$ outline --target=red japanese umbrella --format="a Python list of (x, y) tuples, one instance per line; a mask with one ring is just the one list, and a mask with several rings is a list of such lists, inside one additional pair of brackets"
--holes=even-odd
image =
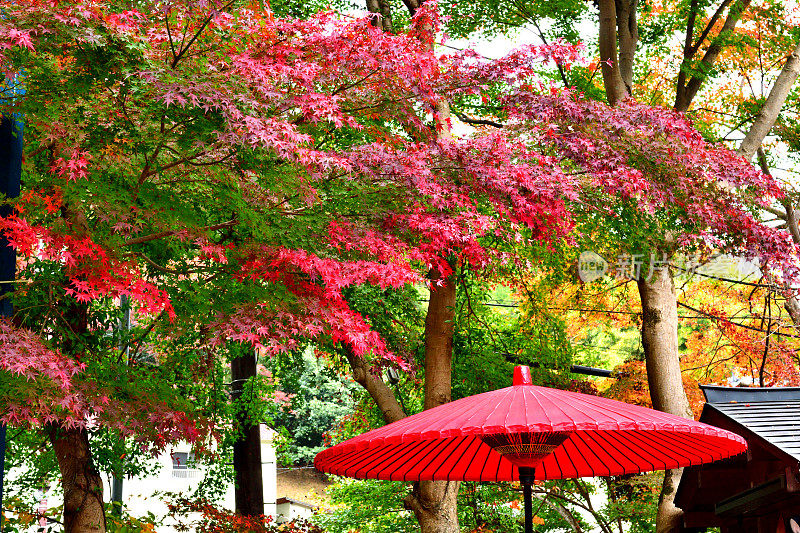
[(315, 467), (321, 471), (349, 477), (405, 481), (437, 480), (464, 481), (519, 481), (524, 485), (526, 532), (531, 530), (531, 486), (534, 479), (541, 480), (617, 475), (697, 465), (733, 456), (746, 450), (745, 440), (736, 434), (702, 423), (642, 407), (594, 396), (532, 385), (529, 367), (517, 366), (514, 372), (513, 386), (453, 401), (365, 433), (322, 451), (315, 457)]

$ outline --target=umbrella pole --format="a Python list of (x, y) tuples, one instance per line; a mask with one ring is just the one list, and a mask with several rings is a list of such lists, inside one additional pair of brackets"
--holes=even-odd
[(525, 522), (524, 533), (532, 533), (532, 519), (533, 515), (532, 510), (532, 486), (534, 478), (534, 470), (531, 468), (525, 468), (523, 467), (519, 469), (520, 481), (523, 487)]

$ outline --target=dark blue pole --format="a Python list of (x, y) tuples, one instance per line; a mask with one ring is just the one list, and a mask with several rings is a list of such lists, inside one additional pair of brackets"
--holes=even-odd
[[(20, 190), (23, 137), (23, 125), (12, 117), (1, 116), (0, 121), (0, 195), (9, 198), (18, 198)], [(16, 270), (16, 251), (9, 244), (4, 235), (0, 237), (0, 316), (7, 317), (12, 317), (14, 313), (11, 299), (3, 296), (12, 291)], [(6, 424), (0, 424), (0, 530), (2, 530), (3, 522), (2, 510), (6, 444)], [(0, 205), (0, 216), (4, 218), (10, 216), (13, 211), (10, 205)]]

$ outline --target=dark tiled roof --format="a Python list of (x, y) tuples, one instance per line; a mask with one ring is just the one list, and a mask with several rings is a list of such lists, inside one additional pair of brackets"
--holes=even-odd
[(710, 385), (699, 385), (704, 394), (707, 402), (713, 404), (734, 402), (761, 402), (791, 400), (800, 400), (800, 387), (730, 387)]
[(703, 387), (708, 403), (707, 405), (771, 444), (796, 460), (800, 462), (800, 388), (742, 388), (720, 387)]

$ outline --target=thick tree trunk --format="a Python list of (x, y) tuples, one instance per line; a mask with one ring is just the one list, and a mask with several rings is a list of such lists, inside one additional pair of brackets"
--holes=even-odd
[(617, 14), (615, 0), (599, 0), (599, 48), (602, 74), (608, 102), (613, 106), (628, 96), (626, 88), (621, 75), (617, 52)]
[(799, 301), (796, 294), (791, 288), (787, 288), (787, 298), (784, 307), (788, 313), (792, 321), (795, 326), (800, 326), (800, 299)]
[(616, 10), (617, 28), (619, 47), (619, 66), (620, 76), (625, 88), (626, 97), (632, 95), (633, 89), (635, 55), (638, 43), (639, 33), (638, 35), (637, 12), (638, 0), (616, 0)]
[[(235, 475), (235, 505), (237, 514), (245, 516), (258, 516), (264, 514), (262, 470), (260, 443), (260, 427), (248, 418), (246, 413), (238, 412), (237, 417), (237, 427), (240, 433), (233, 447), (233, 463)], [(235, 401), (242, 397), (244, 383), (250, 378), (256, 375), (256, 355), (251, 352), (236, 358), (231, 362), (232, 384), (232, 399)]]
[[(677, 301), (672, 277), (667, 269), (655, 271), (651, 280), (641, 279), (637, 282), (642, 305), (642, 342), (644, 349), (650, 395), (654, 408), (679, 416), (691, 418), (692, 414), (688, 400), (683, 387), (678, 352), (677, 319)], [(682, 469), (667, 470), (659, 501), (657, 517), (657, 531), (661, 533), (676, 530), (683, 512), (674, 505), (673, 501)]]
[(682, 531), (682, 524), (683, 510), (674, 505), (674, 500), (679, 483), (682, 475), (683, 468), (664, 471), (665, 475), (660, 495), (656, 521), (656, 533), (674, 533)]
[(682, 379), (678, 351), (677, 322), (677, 303), (672, 275), (665, 269), (655, 272), (650, 280), (638, 279), (638, 287), (642, 305), (642, 343), (644, 348), (650, 393), (654, 409), (685, 417), (692, 417), (688, 400), (682, 386)]
[(460, 482), (433, 481), (424, 481), (414, 485), (414, 491), (406, 497), (405, 502), (406, 507), (414, 512), (416, 518), (420, 525), (420, 533), (456, 533), (460, 531), (457, 512), (457, 499)]
[(103, 489), (100, 475), (92, 464), (89, 446), (88, 434), (85, 429), (66, 429), (55, 426), (48, 426), (47, 433), (55, 452), (62, 478), (62, 486), (64, 494), (64, 507), (63, 516), (65, 533), (102, 533), (106, 531), (106, 527), (103, 503)]

